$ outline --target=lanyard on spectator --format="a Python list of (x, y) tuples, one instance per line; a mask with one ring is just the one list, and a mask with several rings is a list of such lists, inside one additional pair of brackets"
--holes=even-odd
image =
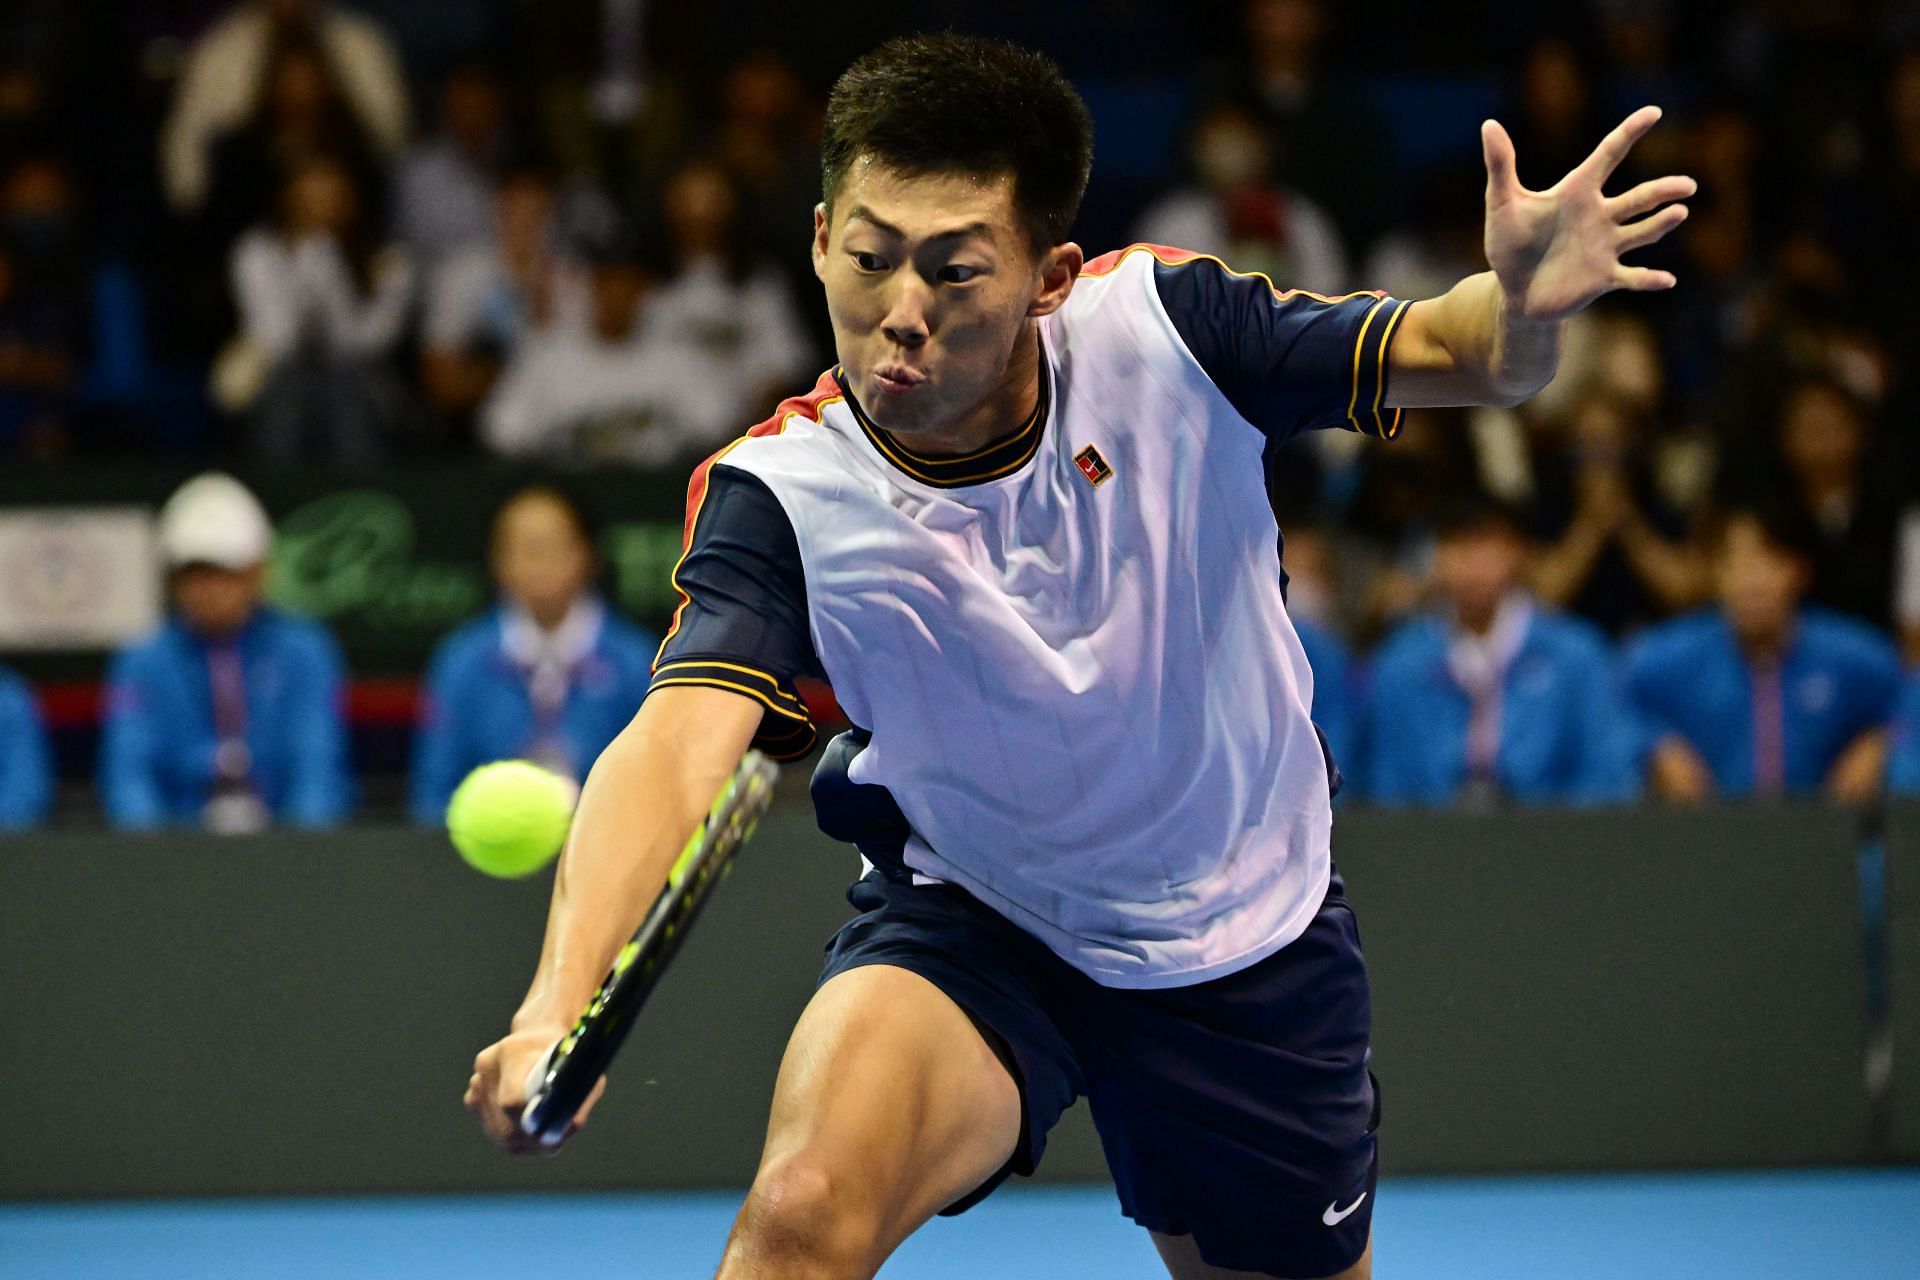
[(246, 741), (247, 717), (244, 669), (237, 646), (230, 641), (211, 646), (207, 652), (217, 741), (214, 756), (215, 790), (250, 789), (251, 753)]
[(1777, 794), (1784, 789), (1786, 778), (1783, 673), (1781, 663), (1771, 661), (1752, 669), (1753, 770), (1755, 795)]
[(592, 598), (577, 601), (553, 632), (543, 632), (531, 618), (516, 610), (508, 614), (503, 631), (503, 647), (526, 681), (533, 722), (525, 757), (574, 778), (581, 763), (574, 760), (562, 727), (567, 700), (579, 670), (591, 657), (604, 621), (604, 606)]
[(229, 641), (212, 645), (207, 652), (216, 736), (213, 786), (202, 818), (209, 829), (222, 834), (238, 834), (259, 831), (269, 824), (270, 816), (254, 785), (252, 753), (246, 741), (248, 720), (244, 664), (237, 644)]

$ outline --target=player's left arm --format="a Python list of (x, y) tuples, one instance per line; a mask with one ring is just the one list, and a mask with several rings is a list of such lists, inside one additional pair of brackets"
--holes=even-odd
[(1491, 270), (1465, 279), (1441, 297), (1411, 304), (1390, 348), (1385, 403), (1400, 408), (1520, 403), (1544, 387), (1556, 372), (1564, 321), (1610, 291), (1665, 291), (1677, 282), (1670, 272), (1623, 263), (1624, 254), (1660, 241), (1687, 218), (1687, 207), (1677, 203), (1697, 190), (1690, 176), (1666, 176), (1646, 181), (1617, 196), (1606, 196), (1603, 186), (1636, 143), (1660, 119), (1660, 108), (1649, 106), (1635, 111), (1605, 137), (1593, 154), (1551, 188), (1532, 192), (1518, 182), (1513, 143), (1501, 124), (1488, 119), (1481, 128), (1487, 179), (1484, 243)]

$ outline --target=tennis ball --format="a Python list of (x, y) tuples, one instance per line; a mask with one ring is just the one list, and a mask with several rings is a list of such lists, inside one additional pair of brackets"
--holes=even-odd
[(557, 855), (565, 840), (577, 795), (575, 784), (557, 774), (521, 759), (484, 764), (471, 772), (455, 790), (446, 813), (447, 830), (456, 849), (468, 864), (488, 875), (517, 879), (542, 869)]

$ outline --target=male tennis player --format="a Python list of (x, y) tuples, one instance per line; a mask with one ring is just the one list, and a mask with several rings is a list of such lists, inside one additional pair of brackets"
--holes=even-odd
[(869, 865), (780, 1069), (764, 1157), (725, 1250), (721, 1277), (866, 1277), (931, 1214), (959, 1211), (1038, 1162), (1049, 1128), (1076, 1095), (1088, 1097), (1127, 1214), (1151, 1230), (1173, 1276), (1367, 1277), (1378, 1107), (1367, 1069), (1369, 998), (1353, 918), (1329, 859), (1331, 764), (1308, 716), (1313, 678), (1286, 610), (1267, 478), (1294, 433), (1334, 426), (1391, 438), (1402, 406), (1517, 403), (1552, 377), (1563, 320), (1611, 289), (1664, 290), (1673, 277), (1620, 261), (1681, 223), (1690, 179), (1665, 177), (1609, 199), (1602, 185), (1659, 112), (1636, 111), (1577, 170), (1543, 193), (1520, 187), (1508, 134), (1486, 123), (1488, 271), (1429, 301), (1302, 295), (1180, 250), (1144, 245), (1089, 261), (1067, 237), (1090, 169), (1087, 109), (1047, 59), (994, 42), (939, 35), (889, 42), (839, 80), (828, 107), (812, 252), (836, 335), (840, 365), (694, 473), (678, 585), (684, 597), (642, 710), (591, 771), (562, 864), (539, 970), (506, 1038), (479, 1054), (467, 1101), (502, 1145), (526, 1149), (513, 1124), (530, 1066), (569, 1026), (659, 888), (677, 851), (750, 743), (792, 756), (814, 737), (794, 677), (824, 675), (855, 728), (832, 742), (813, 776), (820, 825), (857, 845)]

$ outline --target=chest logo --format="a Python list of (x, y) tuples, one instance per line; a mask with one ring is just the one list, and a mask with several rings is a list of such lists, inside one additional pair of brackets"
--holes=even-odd
[(1095, 446), (1090, 444), (1079, 451), (1074, 457), (1074, 462), (1082, 474), (1096, 488), (1114, 475), (1113, 470)]

